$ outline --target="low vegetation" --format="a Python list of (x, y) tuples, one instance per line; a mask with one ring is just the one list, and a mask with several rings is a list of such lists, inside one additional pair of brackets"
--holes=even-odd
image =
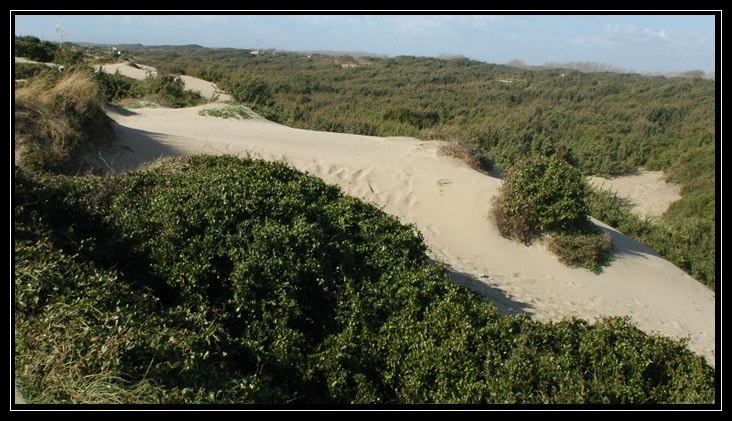
[(250, 116), (246, 109), (240, 105), (230, 105), (223, 108), (219, 108), (205, 109), (201, 110), (198, 114), (204, 116), (208, 116), (227, 119), (229, 118), (236, 119), (246, 119), (250, 118)]
[(549, 249), (560, 257), (560, 261), (573, 266), (582, 266), (597, 273), (609, 260), (613, 245), (609, 236), (589, 222), (586, 200), (587, 184), (580, 172), (569, 163), (557, 156), (547, 157), (539, 155), (522, 160), (510, 170), (498, 196), (494, 200), (492, 211), (493, 218), (499, 231), (502, 236), (529, 244), (537, 238), (549, 233)]
[(207, 102), (199, 93), (185, 89), (185, 84), (181, 78), (167, 74), (148, 75), (145, 79), (141, 80), (132, 79), (117, 72), (110, 74), (100, 71), (96, 72), (98, 82), (108, 102), (117, 102), (133, 99), (156, 103), (168, 107), (178, 108), (198, 105)]
[(482, 150), (473, 144), (455, 141), (456, 142), (446, 142), (440, 145), (439, 152), (443, 155), (459, 159), (475, 170), (487, 174), (491, 174), (494, 169), (493, 165), (489, 158), (485, 156)]
[(684, 343), (641, 332), (626, 319), (608, 318), (591, 325), (577, 319), (548, 324), (499, 314), (493, 306), (450, 281), (444, 268), (430, 261), (419, 233), (373, 206), (341, 194), (338, 189), (280, 164), (229, 157), (198, 156), (162, 162), (149, 170), (112, 177), (66, 177), (16, 169), (15, 246), (16, 369), (22, 392), (29, 402), (58, 403), (102, 402), (227, 403), (586, 403), (711, 403), (714, 399), (714, 370), (686, 349)]
[(14, 46), (14, 56), (26, 58), (30, 60), (44, 63), (53, 62), (56, 53), (59, 48), (59, 44), (48, 41), (42, 41), (38, 38), (33, 36), (16, 36)]

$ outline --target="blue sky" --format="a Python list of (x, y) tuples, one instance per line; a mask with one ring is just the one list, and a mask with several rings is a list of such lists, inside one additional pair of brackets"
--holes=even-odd
[(54, 25), (60, 24), (71, 42), (91, 42), (115, 44), (138, 43), (146, 45), (177, 44), (197, 44), (207, 47), (256, 48), (257, 39), (261, 39), (261, 47), (295, 51), (318, 50), (356, 51), (390, 55), (436, 56), (443, 53), (464, 55), (469, 58), (492, 63), (506, 63), (515, 58), (532, 65), (539, 65), (550, 62), (587, 61), (603, 63), (639, 72), (667, 72), (693, 70), (713, 71), (715, 63), (715, 17), (710, 15), (404, 15), (94, 15), (17, 15), (15, 19), (15, 35), (34, 35), (44, 39), (58, 39)]

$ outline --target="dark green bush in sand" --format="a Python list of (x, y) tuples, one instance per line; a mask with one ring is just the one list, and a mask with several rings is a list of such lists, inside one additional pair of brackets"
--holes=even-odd
[(548, 246), (565, 264), (584, 267), (597, 273), (603, 264), (609, 262), (612, 242), (608, 235), (604, 233), (588, 221), (588, 207), (586, 203), (587, 189), (586, 181), (580, 172), (570, 164), (557, 156), (547, 157), (539, 155), (521, 160), (510, 170), (498, 196), (494, 200), (492, 212), (494, 222), (502, 236), (529, 244), (532, 240), (550, 233)]
[(15, 171), (15, 267), (16, 368), (22, 391), (29, 402), (304, 403), (585, 403), (711, 403), (714, 399), (714, 371), (679, 342), (642, 332), (623, 318), (604, 319), (593, 325), (575, 319), (550, 324), (500, 315), (492, 305), (450, 282), (444, 268), (430, 261), (418, 233), (375, 207), (341, 194), (338, 189), (283, 165), (230, 157), (198, 156), (164, 162), (145, 171), (114, 177), (66, 177)]

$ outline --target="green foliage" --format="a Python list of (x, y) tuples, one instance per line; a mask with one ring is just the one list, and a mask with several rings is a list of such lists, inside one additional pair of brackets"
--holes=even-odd
[(542, 233), (553, 231), (565, 231), (578, 226), (586, 220), (587, 208), (585, 201), (586, 183), (580, 172), (565, 162), (556, 157), (535, 156), (523, 160), (510, 170), (495, 202), (493, 212), (500, 232), (504, 237), (517, 239), (527, 244), (534, 238)]
[(48, 62), (53, 62), (58, 46), (57, 44), (49, 41), (42, 41), (38, 38), (33, 36), (16, 36), (14, 46), (14, 57), (23, 57), (35, 61), (47, 63)]
[[(535, 238), (545, 234), (550, 234), (548, 248), (557, 255), (562, 262), (571, 266), (582, 266), (598, 274), (603, 265), (608, 263), (613, 245), (609, 236), (603, 233), (588, 221), (588, 207), (586, 203), (587, 183), (579, 171), (566, 161), (557, 155), (547, 157), (539, 155), (522, 160), (510, 170), (498, 196), (494, 199), (492, 215), (500, 234), (506, 238), (515, 239), (528, 244)], [(569, 159), (570, 155), (563, 155)]]
[(29, 79), (38, 75), (45, 73), (55, 72), (58, 73), (58, 71), (46, 65), (37, 63), (23, 63), (19, 62), (15, 63), (14, 72), (14, 79), (18, 80), (21, 79)]
[(119, 69), (112, 74), (103, 72), (100, 65), (99, 69), (96, 73), (96, 78), (104, 95), (107, 102), (113, 102), (125, 98), (133, 97), (141, 95), (139, 84), (136, 80), (120, 74)]
[(198, 114), (204, 116), (209, 116), (226, 119), (230, 118), (237, 119), (246, 119), (250, 118), (250, 116), (245, 108), (237, 105), (229, 106), (223, 108), (206, 109), (200, 110)]
[(182, 79), (168, 74), (158, 74), (149, 76), (143, 80), (139, 89), (142, 94), (152, 96), (158, 100), (162, 105), (176, 108), (192, 106), (198, 105), (205, 102), (198, 92), (186, 90)]
[(30, 403), (124, 402), (129, 403), (427, 403), (708, 403), (714, 400), (714, 371), (679, 342), (643, 333), (624, 319), (604, 319), (592, 325), (578, 319), (546, 324), (523, 317), (501, 316), (492, 305), (450, 282), (444, 268), (431, 262), (418, 232), (372, 206), (341, 194), (336, 188), (280, 164), (229, 157), (198, 156), (164, 161), (144, 171), (109, 178), (43, 175), (20, 169), (15, 173), (15, 268), (16, 366), (22, 392)]
[(118, 102), (123, 99), (132, 98), (147, 98), (168, 107), (178, 108), (198, 105), (205, 102), (198, 92), (186, 90), (181, 78), (166, 74), (150, 75), (143, 80), (137, 80), (121, 75), (118, 70), (113, 74), (104, 73), (100, 70), (96, 74), (97, 80), (108, 102)]
[(612, 256), (613, 243), (609, 235), (588, 222), (584, 227), (568, 232), (564, 232), (554, 233), (550, 235), (547, 243), (549, 250), (558, 256), (560, 261), (570, 266), (579, 267), (583, 267), (595, 273), (599, 273), (602, 267), (609, 263)]
[(221, 81), (221, 87), (233, 97), (237, 102), (244, 103), (255, 105), (271, 105), (273, 101), (272, 94), (266, 82), (260, 79), (246, 75), (236, 74), (229, 77)]
[(401, 123), (408, 124), (421, 129), (433, 126), (439, 122), (439, 115), (435, 112), (421, 112), (413, 111), (403, 107), (402, 107), (389, 110), (384, 113), (384, 120), (393, 120)]
[(80, 65), (84, 63), (84, 53), (76, 47), (66, 46), (68, 47), (60, 47), (56, 52), (53, 60), (56, 64), (61, 65), (68, 67), (73, 66)]

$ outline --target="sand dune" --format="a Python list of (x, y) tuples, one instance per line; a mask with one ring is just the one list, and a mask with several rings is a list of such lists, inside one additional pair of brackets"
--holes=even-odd
[(502, 181), (475, 171), (458, 161), (438, 154), (438, 142), (404, 138), (387, 138), (320, 132), (285, 127), (255, 116), (246, 120), (221, 119), (197, 115), (200, 109), (225, 106), (217, 103), (185, 109), (150, 108), (110, 111), (119, 137), (118, 144), (98, 154), (99, 158), (116, 171), (126, 171), (163, 156), (200, 153), (247, 155), (268, 160), (282, 161), (339, 186), (347, 193), (376, 204), (405, 223), (412, 223), (423, 233), (432, 257), (448, 266), (455, 281), (485, 294), (506, 314), (524, 313), (541, 320), (558, 320), (569, 315), (591, 320), (612, 315), (629, 315), (641, 329), (674, 337), (690, 337), (690, 348), (714, 364), (715, 294), (645, 246), (598, 222), (612, 237), (617, 248), (617, 259), (599, 275), (565, 266), (540, 243), (528, 247), (503, 239), (487, 217), (492, 197), (496, 195)]
[(663, 172), (642, 170), (637, 174), (611, 178), (595, 177), (589, 177), (589, 182), (596, 187), (616, 193), (620, 197), (629, 200), (632, 205), (632, 209), (642, 218), (649, 217), (660, 217), (669, 207), (673, 203), (681, 198), (681, 190), (680, 186), (666, 181)]

